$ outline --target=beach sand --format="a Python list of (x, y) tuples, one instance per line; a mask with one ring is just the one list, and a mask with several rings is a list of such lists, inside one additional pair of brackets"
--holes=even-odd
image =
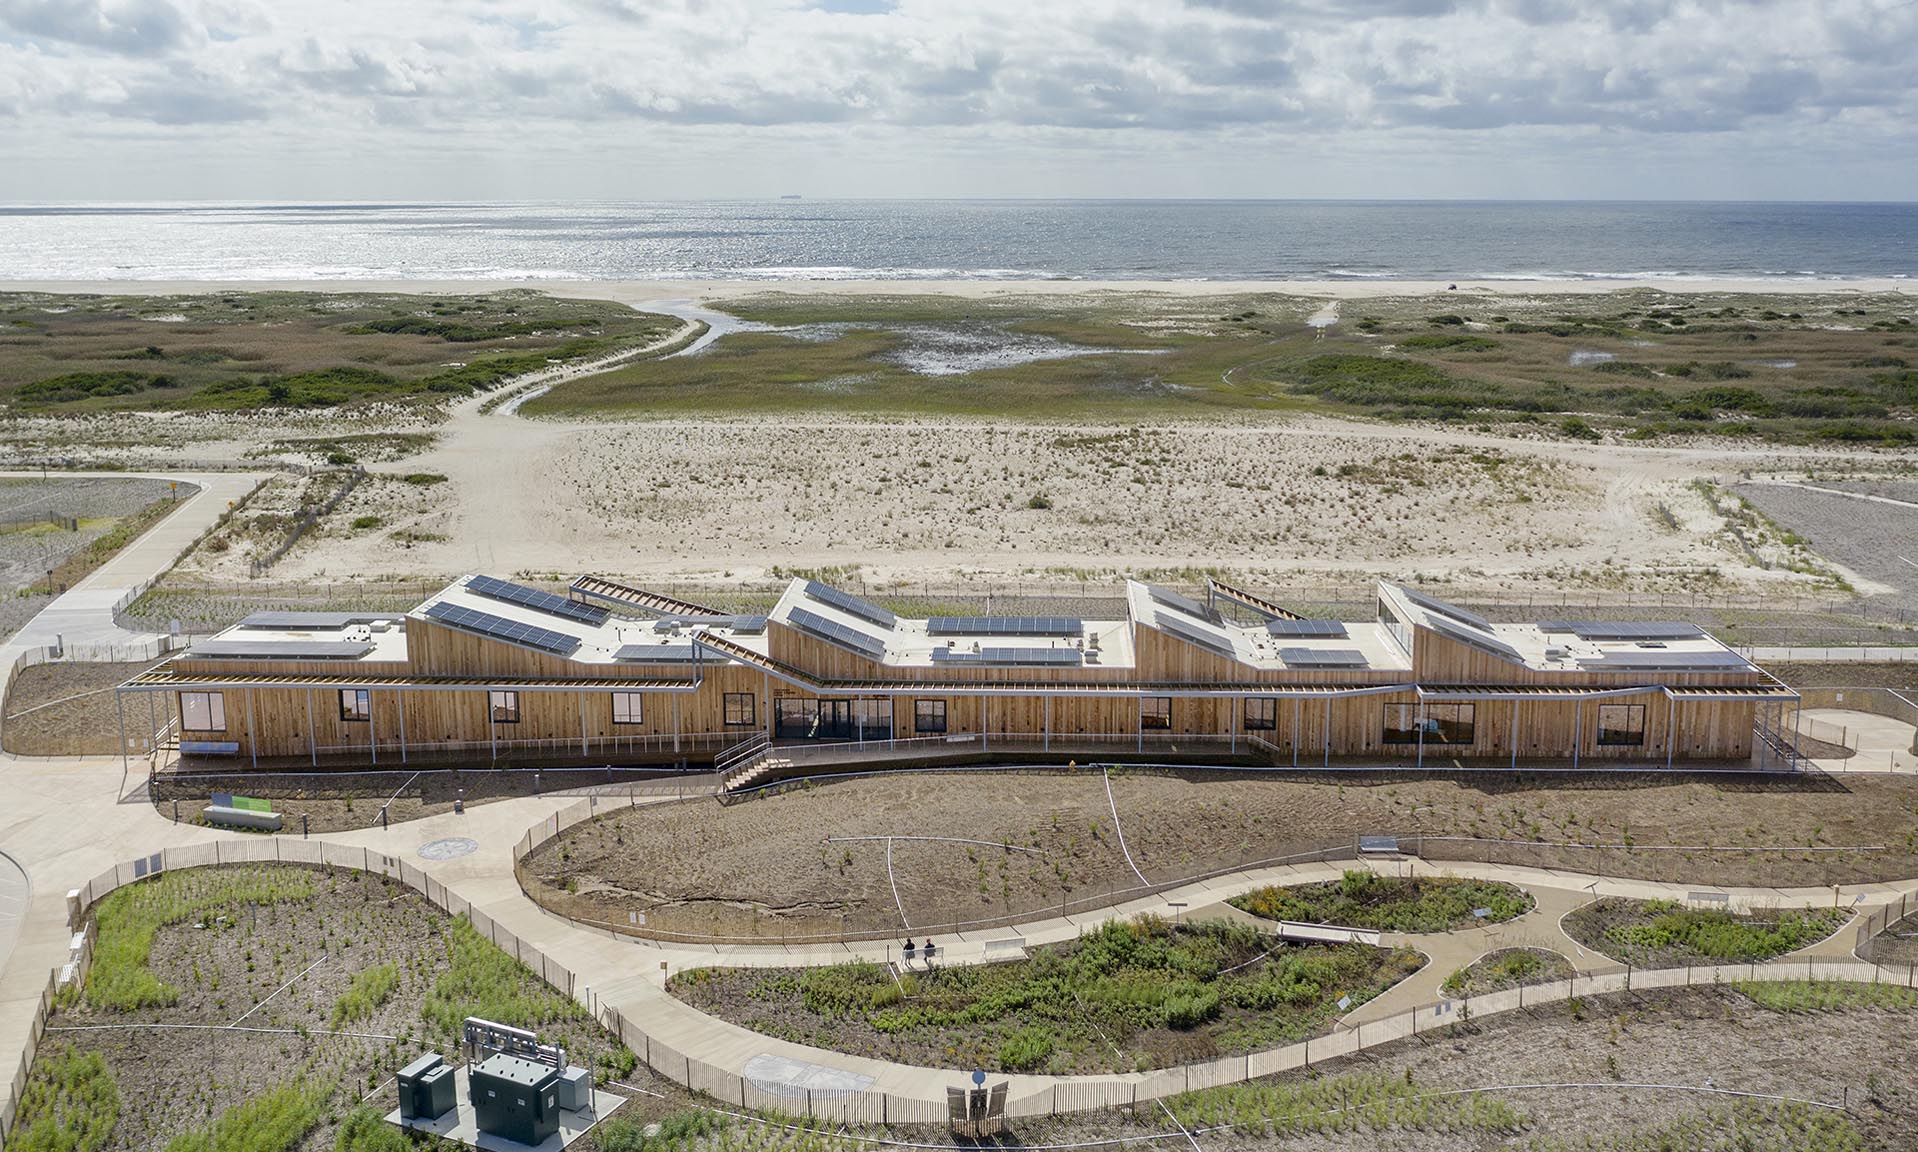
[[(1479, 587), (1579, 587), (1655, 591), (1812, 583), (1791, 555), (1755, 562), (1693, 482), (1733, 483), (1748, 473), (1883, 466), (1884, 452), (1699, 444), (1586, 443), (1314, 416), (1233, 416), (1135, 425), (1093, 420), (1027, 423), (928, 418), (850, 418), (567, 421), (482, 412), (477, 398), (456, 404), (426, 453), (368, 466), (376, 474), (271, 572), (275, 579), (356, 580), (477, 570), (532, 575), (594, 571), (665, 582), (758, 582), (791, 569), (851, 568), (873, 581), (1070, 580), (1219, 569), (1266, 584), (1348, 582), (1379, 574), (1448, 579)], [(754, 293), (1018, 295), (1154, 292), (1196, 297), (1260, 292), (1332, 300), (1448, 293), (1445, 284), (1397, 282), (979, 282), (937, 281), (191, 282), (0, 283), (0, 290), (158, 294), (255, 290), (453, 292), (514, 288), (629, 302), (716, 300)], [(1913, 292), (1909, 281), (1504, 282), (1459, 283), (1460, 294), (1587, 294), (1635, 288), (1756, 293)], [(175, 451), (236, 457), (285, 430), (269, 422), (234, 422)], [(184, 570), (213, 579), (243, 578), (257, 541), (234, 540), (235, 547), (190, 556)], [(416, 472), (445, 474), (449, 482), (422, 489), (399, 479)]]

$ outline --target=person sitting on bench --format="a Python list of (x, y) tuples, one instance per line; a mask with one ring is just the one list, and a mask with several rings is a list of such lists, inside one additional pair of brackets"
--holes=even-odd
[(910, 961), (916, 956), (916, 945), (912, 938), (907, 938), (902, 947), (903, 956), (905, 960)]
[(925, 942), (923, 953), (925, 960), (929, 967), (936, 955), (936, 946), (930, 937)]

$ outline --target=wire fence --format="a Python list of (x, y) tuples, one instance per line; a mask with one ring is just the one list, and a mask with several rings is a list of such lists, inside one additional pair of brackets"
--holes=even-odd
[[(936, 1124), (947, 1120), (943, 1076), (958, 1086), (964, 1072), (928, 1070), (923, 1093), (900, 1093), (861, 1089), (818, 1089), (749, 1077), (704, 1060), (650, 1034), (636, 1005), (603, 997), (579, 973), (519, 936), (421, 869), (398, 857), (333, 843), (274, 838), (225, 841), (171, 849), (104, 871), (69, 898), (70, 923), (80, 926), (95, 903), (119, 887), (172, 870), (215, 865), (277, 863), (353, 869), (395, 878), (450, 915), (467, 916), (480, 934), (543, 980), (577, 1001), (658, 1074), (727, 1105), (845, 1123)], [(1114, 1107), (1130, 1107), (1184, 1093), (1310, 1067), (1487, 1017), (1589, 997), (1778, 980), (1824, 980), (1918, 988), (1918, 968), (1846, 958), (1813, 957), (1655, 969), (1611, 965), (1559, 980), (1460, 998), (1445, 998), (1377, 1019), (1338, 1024), (1331, 1033), (1273, 1049), (1144, 1072), (1070, 1077), (1015, 1076), (1006, 1115), (1019, 1119)], [(8, 1103), (0, 1111), (0, 1133), (8, 1131), (62, 980), (56, 972), (43, 990)], [(1913, 897), (1907, 896), (1858, 920), (1852, 938), (1856, 948), (1912, 910)], [(609, 984), (629, 974), (608, 969)]]

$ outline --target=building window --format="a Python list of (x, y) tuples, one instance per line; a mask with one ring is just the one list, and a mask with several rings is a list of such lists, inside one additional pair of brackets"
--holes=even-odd
[(180, 707), (183, 730), (195, 732), (225, 732), (226, 726), (223, 693), (195, 692), (180, 693)]
[(637, 692), (616, 691), (611, 693), (612, 721), (616, 724), (643, 724), (642, 694)]
[(520, 721), (520, 710), (518, 693), (514, 691), (490, 691), (488, 695), (491, 718), (494, 723), (515, 724)]
[(1603, 746), (1642, 746), (1645, 741), (1645, 705), (1601, 704), (1598, 709), (1597, 744)]
[(724, 698), (724, 726), (729, 727), (749, 727), (756, 726), (756, 698), (751, 692), (743, 693), (725, 693)]
[(916, 700), (915, 706), (914, 730), (919, 733), (942, 734), (947, 733), (947, 702), (943, 700)]
[[(1475, 706), (1471, 704), (1425, 704), (1423, 708), (1423, 743), (1429, 745), (1469, 745), (1475, 741), (1474, 722)], [(1385, 744), (1420, 744), (1420, 704), (1384, 704), (1383, 740)]]
[(1148, 697), (1141, 699), (1141, 728), (1145, 730), (1170, 730), (1172, 726), (1172, 700), (1168, 697)]
[(370, 689), (341, 689), (339, 693), (339, 712), (341, 721), (356, 722), (369, 722), (371, 718), (370, 697)]
[(1277, 699), (1250, 697), (1244, 700), (1244, 730), (1249, 731), (1276, 731)]

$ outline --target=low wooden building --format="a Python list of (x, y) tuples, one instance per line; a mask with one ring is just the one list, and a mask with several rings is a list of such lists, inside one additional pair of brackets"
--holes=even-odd
[(1196, 760), (1230, 757), (1282, 765), (1425, 767), (1721, 766), (1763, 769), (1795, 767), (1788, 722), (1797, 694), (1691, 624), (1583, 621), (1497, 624), (1406, 586), (1380, 583), (1374, 618), (1353, 622), (1302, 619), (1274, 602), (1214, 581), (1201, 598), (1129, 582), (1125, 617), (901, 617), (867, 600), (809, 580), (794, 580), (766, 615), (733, 615), (587, 576), (564, 597), (485, 576), (465, 576), (405, 615), (261, 612), (122, 686), (122, 711), (195, 766), (740, 763), (768, 752), (823, 765), (875, 758), (1029, 755)]

